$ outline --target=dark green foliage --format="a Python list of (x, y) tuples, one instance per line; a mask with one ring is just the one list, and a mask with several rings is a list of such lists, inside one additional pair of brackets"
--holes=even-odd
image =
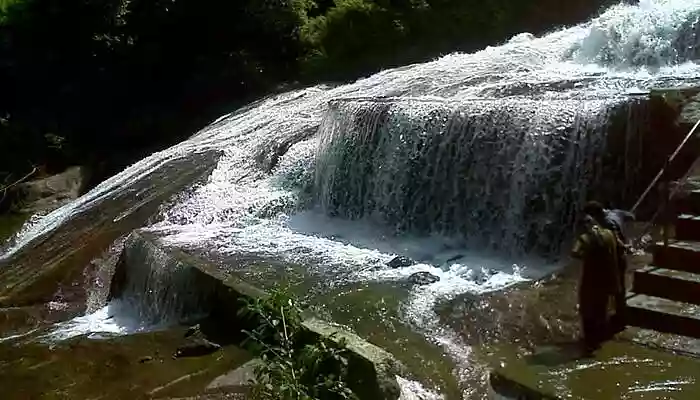
[(563, 25), (578, 22), (587, 18), (605, 5), (614, 4), (613, 0), (571, 0), (567, 1), (551, 0), (335, 0), (335, 7), (329, 8), (327, 12), (309, 19), (303, 30), (303, 39), (309, 43), (312, 50), (308, 55), (303, 66), (303, 72), (311, 76), (333, 79), (346, 79), (368, 74), (384, 68), (422, 61), (455, 51), (471, 51), (501, 42), (522, 31), (537, 33)]
[(322, 340), (312, 344), (306, 343), (302, 326), (301, 310), (294, 299), (283, 290), (274, 290), (270, 297), (264, 299), (248, 300), (239, 313), (245, 318), (257, 320), (257, 329), (247, 333), (249, 338), (248, 343), (263, 361), (255, 370), (256, 380), (252, 392), (253, 398), (261, 400), (284, 400), (353, 399), (357, 398), (347, 385), (348, 361), (345, 355), (346, 351), (342, 342), (338, 345), (329, 343)]
[[(24, 0), (0, 8), (0, 119), (0, 173), (21, 172), (29, 165), (44, 163), (52, 169), (60, 169), (71, 163), (86, 164), (110, 173), (167, 143), (184, 138), (229, 107), (224, 105), (261, 94), (296, 75), (297, 61), (303, 48), (297, 34), (301, 21), (293, 1), (255, 0), (220, 1), (216, 0)], [(55, 147), (55, 138), (61, 138), (61, 150)]]

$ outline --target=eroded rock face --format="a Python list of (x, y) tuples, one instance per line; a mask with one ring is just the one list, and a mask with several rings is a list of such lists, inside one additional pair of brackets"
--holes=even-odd
[[(636, 153), (636, 166), (626, 171), (625, 183), (634, 182), (623, 191), (617, 181), (611, 180), (607, 182), (606, 196), (598, 196), (599, 199), (608, 203), (615, 208), (630, 208), (637, 201), (660, 170), (665, 167), (664, 180), (676, 181), (684, 176), (698, 156), (698, 134), (691, 137), (679, 151), (673, 162), (666, 166), (667, 160), (679, 147), (700, 116), (700, 88), (693, 87), (654, 89), (650, 93), (646, 109), (638, 115), (638, 124), (647, 126), (646, 134), (639, 138), (639, 144), (632, 147), (623, 134), (617, 134), (608, 146), (611, 153)], [(638, 220), (645, 220), (651, 218), (662, 202), (661, 191), (654, 187), (643, 200), (635, 211)]]
[(255, 382), (255, 368), (263, 364), (259, 358), (255, 358), (235, 369), (230, 371), (227, 373), (216, 378), (207, 386), (207, 390), (221, 390), (247, 392), (252, 382)]

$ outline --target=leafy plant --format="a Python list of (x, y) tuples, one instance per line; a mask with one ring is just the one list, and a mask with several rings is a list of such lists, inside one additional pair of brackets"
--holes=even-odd
[(252, 389), (252, 398), (260, 400), (303, 400), (326, 399), (358, 399), (347, 384), (348, 362), (346, 357), (347, 351), (344, 341), (334, 342), (321, 340), (313, 344), (304, 342), (301, 312), (296, 300), (283, 289), (275, 289), (268, 298), (247, 300), (238, 315), (252, 319), (258, 324), (254, 330), (245, 332), (248, 336), (248, 343), (263, 361), (255, 370), (256, 379)]

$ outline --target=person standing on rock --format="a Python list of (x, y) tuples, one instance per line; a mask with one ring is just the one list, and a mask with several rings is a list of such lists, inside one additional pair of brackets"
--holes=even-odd
[(617, 234), (607, 227), (604, 209), (599, 203), (591, 202), (584, 207), (583, 213), (584, 231), (577, 237), (572, 250), (572, 257), (582, 261), (582, 269), (579, 287), (579, 312), (581, 319), (583, 336), (582, 340), (585, 353), (589, 354), (599, 347), (601, 343), (609, 337), (612, 331), (608, 312), (609, 306), (613, 301), (617, 308), (622, 288), (619, 262), (621, 249)]

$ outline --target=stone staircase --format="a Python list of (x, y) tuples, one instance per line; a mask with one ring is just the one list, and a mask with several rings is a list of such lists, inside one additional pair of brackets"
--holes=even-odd
[(700, 190), (693, 190), (688, 196), (673, 205), (678, 212), (675, 222), (675, 236), (668, 241), (668, 247), (662, 242), (654, 244), (652, 264), (634, 272), (631, 292), (627, 296), (627, 325), (696, 338), (700, 338)]

